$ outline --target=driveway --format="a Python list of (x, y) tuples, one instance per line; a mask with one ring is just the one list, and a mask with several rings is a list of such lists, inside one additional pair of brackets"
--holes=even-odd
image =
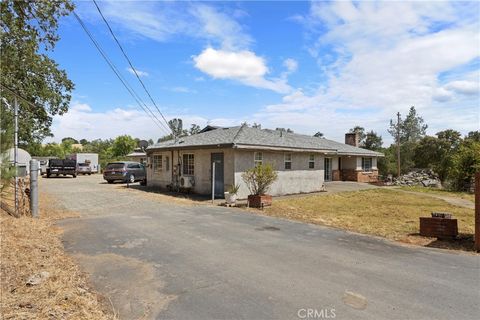
[(62, 221), (65, 248), (91, 276), (92, 285), (111, 301), (120, 319), (135, 319), (144, 316), (150, 319), (315, 319), (324, 318), (348, 319), (476, 319), (480, 311), (480, 256), (431, 249), (403, 246), (377, 238), (349, 233), (334, 229), (256, 215), (238, 209), (200, 205), (183, 205), (173, 202), (158, 202), (115, 185), (104, 184), (98, 175), (73, 179), (41, 179), (40, 189), (59, 199), (58, 205), (68, 210), (79, 212), (81, 217)]

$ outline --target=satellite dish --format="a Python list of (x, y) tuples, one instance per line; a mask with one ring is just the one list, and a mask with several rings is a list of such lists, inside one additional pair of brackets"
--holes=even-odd
[(143, 149), (147, 148), (149, 144), (148, 141), (144, 140), (140, 140), (138, 143), (138, 147), (142, 149)]

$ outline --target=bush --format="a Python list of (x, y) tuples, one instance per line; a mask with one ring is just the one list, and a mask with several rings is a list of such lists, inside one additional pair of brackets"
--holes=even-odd
[(262, 164), (248, 170), (242, 174), (242, 177), (245, 182), (246, 183), (251, 195), (263, 195), (267, 192), (269, 188), (278, 177), (271, 164)]

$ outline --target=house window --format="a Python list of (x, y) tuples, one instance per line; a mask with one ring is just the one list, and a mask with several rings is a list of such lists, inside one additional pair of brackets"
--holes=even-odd
[(183, 154), (183, 171), (182, 169), (183, 175), (194, 175), (194, 154)]
[(310, 154), (309, 156), (309, 160), (308, 165), (309, 169), (314, 169), (315, 165), (315, 156), (314, 154)]
[(254, 164), (255, 166), (262, 165), (263, 163), (263, 153), (261, 152), (254, 152)]
[(168, 171), (169, 171), (170, 161), (169, 163), (169, 158), (167, 155), (165, 158), (165, 170)]
[(362, 170), (365, 172), (371, 172), (372, 170), (372, 158), (368, 158), (364, 157), (362, 159)]
[(156, 172), (160, 172), (162, 169), (162, 155), (154, 155), (153, 158), (153, 171)]
[(284, 153), (284, 164), (285, 170), (290, 170), (292, 167), (292, 155), (290, 153), (286, 153), (285, 155)]

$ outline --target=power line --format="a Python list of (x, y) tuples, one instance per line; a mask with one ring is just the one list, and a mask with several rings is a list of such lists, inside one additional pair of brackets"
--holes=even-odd
[(130, 59), (124, 49), (122, 45), (121, 45), (109, 24), (102, 12), (100, 8), (95, 0), (92, 0), (101, 16), (108, 28), (115, 41), (119, 47), (124, 56), (128, 62), (136, 77), (140, 83), (155, 107), (167, 125), (171, 130), (173, 135), (175, 136), (175, 132), (174, 132), (173, 128), (171, 128), (163, 114), (155, 102), (152, 96), (138, 74)]
[[(74, 10), (73, 13), (75, 17), (81, 26), (101, 55), (118, 78), (130, 94), (143, 110), (154, 122), (162, 131), (166, 129), (160, 125), (164, 125), (163, 124), (135, 92), (128, 83), (122, 76), (116, 67), (103, 50), (100, 45), (95, 39), (86, 26), (82, 20)], [(170, 130), (166, 130), (168, 134)]]

